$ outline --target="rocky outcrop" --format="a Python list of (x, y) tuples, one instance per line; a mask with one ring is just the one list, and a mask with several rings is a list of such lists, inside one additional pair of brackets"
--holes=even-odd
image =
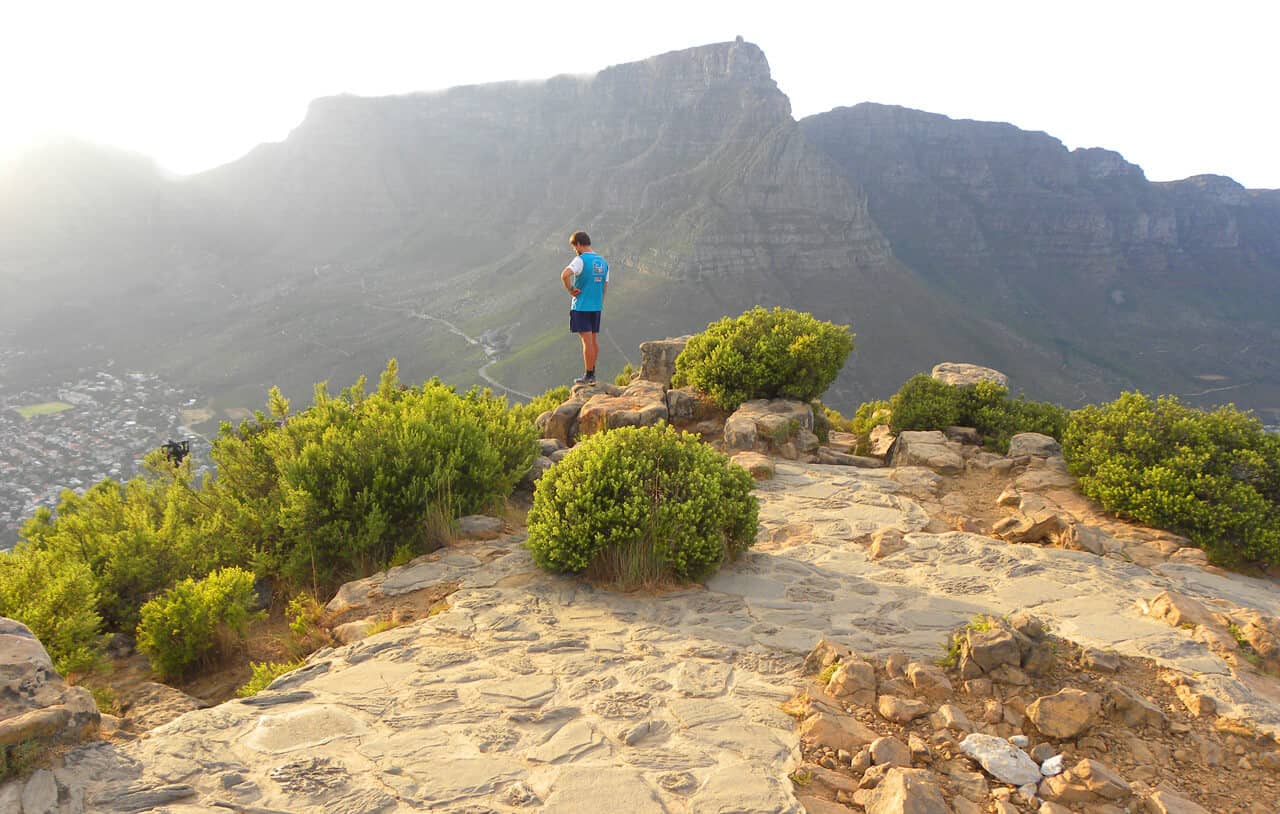
[(955, 442), (949, 443), (942, 431), (904, 431), (898, 435), (888, 455), (889, 463), (896, 467), (920, 466), (934, 470), (941, 474), (956, 474), (964, 470), (964, 459), (955, 447)]
[(74, 743), (96, 734), (101, 716), (91, 693), (86, 688), (68, 686), (56, 671), (45, 648), (26, 626), (14, 620), (0, 617), (0, 750), (31, 743)]
[(810, 405), (799, 401), (783, 399), (745, 401), (725, 422), (723, 439), (726, 449), (734, 451), (762, 451), (793, 460), (816, 452), (820, 442), (813, 432), (813, 411)]
[(684, 349), (690, 337), (685, 336), (642, 342), (639, 347), (642, 360), (640, 369), (637, 375), (638, 378), (659, 383), (666, 387), (670, 388), (674, 376), (676, 359)]
[(983, 381), (990, 381), (1002, 387), (1008, 387), (1008, 377), (999, 371), (990, 368), (968, 363), (945, 362), (934, 366), (931, 372), (932, 378), (953, 386), (971, 386)]

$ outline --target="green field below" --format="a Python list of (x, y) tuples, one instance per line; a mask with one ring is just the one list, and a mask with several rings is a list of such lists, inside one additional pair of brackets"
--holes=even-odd
[(29, 420), (39, 416), (56, 414), (66, 410), (73, 409), (73, 405), (63, 402), (47, 402), (43, 403), (14, 408), (23, 418)]

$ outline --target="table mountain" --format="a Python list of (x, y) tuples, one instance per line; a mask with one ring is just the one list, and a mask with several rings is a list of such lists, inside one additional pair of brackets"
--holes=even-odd
[[(1260, 297), (1246, 301), (1220, 288), (1188, 285), (1221, 257), (1237, 257), (1230, 279), (1265, 281), (1276, 251), (1260, 242), (1277, 218), (1276, 200), (1212, 179), (1154, 186), (1116, 155), (1097, 151), (1071, 154), (1047, 136), (906, 112), (862, 118), (842, 110), (796, 123), (759, 47), (739, 41), (679, 51), (581, 76), (494, 84), (384, 98), (333, 97), (314, 101), (304, 121), (283, 142), (262, 145), (238, 161), (190, 178), (148, 180), (150, 221), (113, 218), (131, 197), (94, 196), (79, 216), (124, 238), (95, 243), (73, 224), (44, 260), (74, 271), (91, 245), (109, 281), (66, 284), (64, 275), (42, 275), (39, 299), (25, 293), (19, 340), (30, 344), (91, 329), (95, 352), (168, 373), (235, 403), (256, 404), (270, 382), (297, 396), (321, 378), (344, 384), (398, 355), (407, 378), (438, 375), (463, 384), (483, 373), (526, 393), (566, 380), (580, 365), (558, 280), (571, 230), (585, 227), (616, 271), (606, 315), (603, 368), (621, 367), (626, 349), (653, 335), (683, 335), (756, 304), (790, 306), (854, 327), (859, 349), (829, 399), (847, 410), (858, 399), (884, 395), (943, 355), (998, 367), (1031, 395), (1067, 401), (1104, 397), (1127, 385), (1170, 390), (1254, 382), (1260, 398), (1280, 386), (1280, 374), (1245, 346), (1277, 326)], [(1156, 253), (1173, 222), (1179, 238), (1224, 246), (1179, 254), (1161, 272)], [(0, 277), (10, 285), (31, 259), (0, 243)], [(47, 317), (79, 303), (87, 317), (71, 327)], [(14, 197), (14, 186), (0, 184), (0, 213)], [(959, 144), (932, 154), (915, 141)], [(1215, 349), (1211, 364), (1200, 365), (1202, 339)], [(21, 222), (0, 215), (0, 234)]]

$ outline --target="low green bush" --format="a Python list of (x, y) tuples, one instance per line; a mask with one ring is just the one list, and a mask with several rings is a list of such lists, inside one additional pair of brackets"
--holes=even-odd
[(552, 571), (580, 573), (626, 588), (671, 580), (700, 580), (713, 573), (723, 561), (733, 559), (754, 543), (759, 516), (751, 476), (690, 434), (680, 433), (670, 427), (621, 428), (587, 437), (538, 481), (528, 518), (529, 548), (537, 565)]
[(226, 653), (234, 640), (243, 638), (246, 625), (257, 615), (251, 609), (256, 598), (254, 587), (255, 578), (252, 572), (235, 567), (215, 571), (201, 580), (185, 579), (158, 597), (142, 605), (137, 638), (138, 649), (147, 656), (152, 666), (163, 678), (181, 677), (197, 665), (214, 663)]
[(275, 679), (284, 674), (300, 668), (305, 663), (303, 659), (287, 662), (250, 662), (251, 678), (246, 683), (237, 689), (236, 695), (242, 698), (253, 697), (268, 687)]
[(16, 619), (27, 625), (47, 650), (60, 674), (91, 670), (101, 659), (100, 637), (102, 620), (97, 611), (96, 583), (88, 565), (52, 551), (34, 547), (24, 541), (13, 552), (0, 554), (0, 615)]
[(1009, 397), (1007, 389), (993, 382), (983, 381), (975, 385), (955, 386), (937, 380), (926, 374), (918, 374), (907, 381), (889, 401), (890, 427), (895, 434), (905, 430), (939, 430), (949, 426), (966, 426), (975, 428), (983, 438), (985, 445), (1006, 453), (1012, 435), (1025, 432), (1041, 433), (1061, 440), (1071, 413), (1064, 408), (1047, 402), (1034, 402)]
[(1110, 404), (1088, 406), (1073, 413), (1063, 440), (1064, 454), (1083, 491), (1111, 511), (1139, 522), (1185, 535), (1217, 562), (1255, 561), (1280, 563), (1280, 437), (1267, 433), (1256, 418), (1229, 405), (1210, 411), (1197, 410), (1168, 395), (1153, 399), (1140, 393), (1126, 393)]
[(401, 386), (393, 359), (373, 394), (365, 394), (363, 381), (334, 397), (318, 385), (312, 407), (294, 414), (276, 390), (271, 393), (271, 417), (261, 415), (236, 430), (226, 427), (212, 447), (219, 475), (212, 487), (222, 526), (253, 550), (258, 572), (279, 576), (286, 585), (320, 593), (347, 580), (385, 567), (395, 556), (424, 553), (439, 545), (439, 516), (452, 518), (485, 510), (504, 501), (531, 466), (538, 451), (534, 424), (487, 390), (473, 390), (461, 396), (436, 379), (417, 387)]
[(737, 317), (726, 318), (709, 325), (705, 331), (692, 337), (676, 360), (675, 386), (694, 385), (704, 392), (723, 409), (731, 411), (748, 399), (780, 397), (811, 401), (821, 396), (836, 378), (854, 345), (854, 337), (847, 327), (818, 320), (810, 314), (789, 309), (756, 307)]
[(935, 430), (950, 426), (958, 425), (961, 421), (960, 395), (959, 388), (937, 380), (926, 374), (917, 374), (909, 379), (890, 399), (891, 429), (896, 434), (906, 430)]

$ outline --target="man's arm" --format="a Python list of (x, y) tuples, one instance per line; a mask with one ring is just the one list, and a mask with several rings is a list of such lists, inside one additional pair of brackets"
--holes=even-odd
[(576, 296), (580, 293), (580, 289), (573, 288), (570, 281), (574, 273), (572, 268), (566, 267), (561, 273), (562, 283), (567, 291), (572, 295)]

